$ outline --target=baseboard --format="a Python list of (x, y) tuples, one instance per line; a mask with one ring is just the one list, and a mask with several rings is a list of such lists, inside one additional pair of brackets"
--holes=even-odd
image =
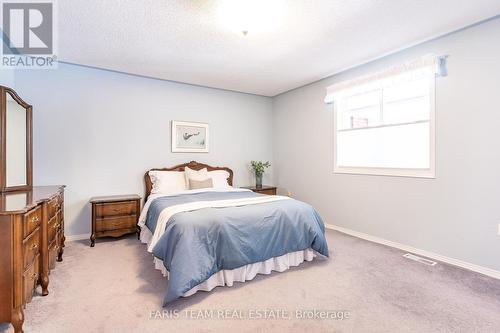
[(65, 235), (65, 240), (70, 242), (72, 241), (76, 241), (85, 239), (89, 239), (90, 238), (90, 234), (80, 234), (76, 235)]
[(470, 270), (479, 273), (498, 279), (500, 279), (500, 271), (477, 265), (441, 255), (431, 252), (395, 242), (346, 228), (329, 224), (325, 224), (326, 228), (334, 230), (356, 237), (377, 243), (400, 249), (404, 251), (440, 261), (449, 264)]

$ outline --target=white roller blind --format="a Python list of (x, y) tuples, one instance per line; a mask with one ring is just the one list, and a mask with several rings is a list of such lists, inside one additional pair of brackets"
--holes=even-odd
[(385, 73), (380, 72), (371, 77), (375, 80), (369, 80), (365, 77), (345, 82), (329, 88), (335, 109), (334, 129), (335, 165), (333, 169), (337, 172), (428, 177), (434, 177), (434, 102), (436, 70), (435, 62), (423, 59), (418, 65), (400, 67), (396, 70), (392, 69)]

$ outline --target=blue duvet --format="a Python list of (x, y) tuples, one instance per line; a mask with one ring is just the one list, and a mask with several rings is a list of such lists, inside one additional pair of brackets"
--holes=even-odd
[[(175, 214), (170, 218), (165, 231), (153, 250), (153, 254), (162, 260), (169, 273), (168, 289), (164, 301), (164, 305), (178, 298), (195, 286), (205, 281), (212, 275), (221, 270), (236, 268), (293, 252), (311, 248), (323, 255), (328, 257), (328, 247), (324, 234), (324, 225), (319, 215), (311, 205), (291, 199), (266, 203), (236, 207), (220, 208), (207, 208)], [(162, 209), (170, 206), (189, 202), (223, 200), (249, 197), (262, 195), (252, 192), (203, 192), (156, 198), (151, 204), (147, 214), (146, 225), (153, 234)]]

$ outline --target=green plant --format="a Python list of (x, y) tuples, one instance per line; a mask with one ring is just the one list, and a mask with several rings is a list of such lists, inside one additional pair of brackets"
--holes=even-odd
[(268, 161), (264, 162), (260, 161), (251, 161), (251, 165), (257, 175), (261, 175), (264, 173), (265, 169), (271, 166), (270, 162)]

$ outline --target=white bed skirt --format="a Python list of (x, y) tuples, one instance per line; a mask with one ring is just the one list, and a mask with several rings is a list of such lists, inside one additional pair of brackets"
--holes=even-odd
[[(277, 257), (271, 258), (265, 261), (250, 264), (231, 270), (222, 270), (212, 275), (210, 278), (186, 292), (182, 297), (187, 297), (192, 295), (199, 291), (210, 291), (218, 286), (233, 286), (234, 282), (243, 282), (254, 279), (257, 274), (270, 274), (272, 271), (283, 272), (287, 270), (291, 267), (298, 266), (305, 261), (312, 261), (316, 255), (315, 251), (311, 249), (293, 252)], [(140, 237), (140, 241), (149, 245), (153, 234), (144, 226), (141, 231)], [(164, 276), (168, 278), (168, 272), (160, 259), (153, 257), (155, 268), (161, 271)]]

